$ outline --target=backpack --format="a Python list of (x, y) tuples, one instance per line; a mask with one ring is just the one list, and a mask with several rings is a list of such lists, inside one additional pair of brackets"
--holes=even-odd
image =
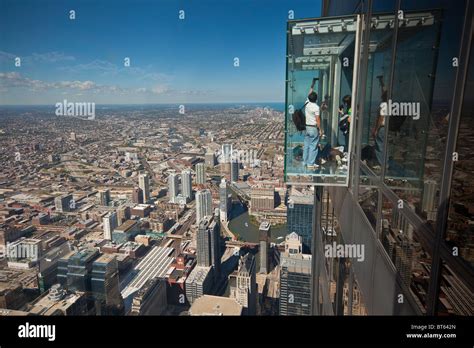
[(306, 119), (304, 111), (303, 111), (306, 106), (308, 103), (307, 101), (301, 109), (296, 109), (292, 116), (293, 123), (294, 123), (296, 128), (298, 131), (302, 131), (306, 129)]
[(339, 122), (339, 128), (341, 132), (345, 135), (349, 132), (349, 124), (348, 119), (349, 121), (349, 114), (348, 116), (347, 114), (343, 116)]

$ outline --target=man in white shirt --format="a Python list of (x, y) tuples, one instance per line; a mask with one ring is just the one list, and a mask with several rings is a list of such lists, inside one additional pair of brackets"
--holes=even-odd
[(315, 163), (318, 155), (318, 146), (321, 135), (322, 137), (320, 114), (320, 109), (316, 102), (317, 102), (317, 93), (313, 89), (317, 79), (313, 78), (312, 84), (309, 93), (305, 106), (306, 129), (305, 133), (303, 153), (303, 163), (305, 167), (311, 170), (317, 169), (319, 166)]

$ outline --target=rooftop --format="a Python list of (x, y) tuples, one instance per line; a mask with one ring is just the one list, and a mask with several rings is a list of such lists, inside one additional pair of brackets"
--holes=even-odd
[(188, 313), (192, 316), (238, 316), (242, 315), (242, 311), (243, 307), (234, 299), (226, 297), (213, 296), (209, 295), (205, 295), (200, 297), (194, 301)]

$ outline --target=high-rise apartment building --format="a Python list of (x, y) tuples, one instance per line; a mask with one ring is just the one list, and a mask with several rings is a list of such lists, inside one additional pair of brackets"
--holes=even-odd
[(231, 163), (231, 172), (230, 174), (231, 182), (238, 182), (239, 178), (239, 167), (240, 165), (237, 159), (233, 159)]
[(136, 204), (143, 204), (144, 200), (143, 199), (143, 191), (140, 187), (136, 187), (133, 189), (132, 196), (132, 202)]
[(217, 279), (220, 273), (221, 260), (220, 241), (220, 227), (218, 219), (218, 215), (214, 215), (206, 216), (201, 219), (198, 226), (197, 237), (197, 266), (213, 267), (214, 275)]
[(117, 214), (118, 213), (112, 212), (106, 215), (103, 219), (103, 223), (104, 239), (112, 240), (112, 234), (114, 230), (118, 225), (118, 221)]
[(206, 183), (206, 174), (205, 167), (204, 163), (198, 163), (195, 165), (196, 179), (196, 184), (201, 184), (201, 185)]
[(193, 199), (192, 182), (192, 176), (190, 170), (186, 170), (181, 173), (182, 196), (188, 201), (190, 201)]
[(206, 216), (210, 216), (213, 214), (212, 205), (212, 198), (210, 190), (207, 189), (199, 191), (196, 194), (196, 221), (199, 226), (200, 221)]
[(179, 193), (179, 179), (177, 174), (175, 173), (171, 173), (168, 177), (168, 193), (169, 201), (173, 203), (175, 203), (178, 195)]
[(216, 161), (216, 157), (214, 152), (207, 152), (205, 155), (205, 165), (212, 168), (215, 166)]
[(259, 273), (267, 274), (269, 271), (269, 250), (270, 232), (271, 226), (269, 222), (265, 221), (260, 224), (259, 229), (259, 244), (260, 264)]
[(139, 186), (143, 193), (143, 201), (144, 203), (148, 203), (150, 199), (150, 192), (149, 175), (145, 173), (141, 173), (143, 174), (139, 174)]
[(122, 205), (117, 208), (117, 226), (118, 226), (122, 224), (127, 220), (130, 219), (131, 215), (130, 207), (125, 205)]
[(285, 240), (285, 250), (280, 257), (280, 315), (311, 315), (311, 255), (302, 254), (302, 238), (295, 233), (290, 233)]
[(219, 203), (220, 217), (221, 221), (223, 221), (227, 222), (229, 218), (232, 206), (232, 195), (230, 192), (227, 182), (223, 177), (219, 186)]
[(106, 189), (107, 190), (100, 190), (98, 193), (99, 205), (104, 206), (108, 206), (110, 202), (110, 190)]
[(54, 203), (55, 201), (55, 208), (57, 212), (68, 212), (74, 209), (75, 204), (72, 204), (73, 200), (73, 198), (72, 194), (68, 194), (60, 196), (59, 196), (55, 198)]

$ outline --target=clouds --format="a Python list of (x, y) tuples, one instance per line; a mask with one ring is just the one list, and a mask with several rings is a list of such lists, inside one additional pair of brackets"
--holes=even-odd
[(58, 68), (59, 70), (71, 73), (96, 72), (103, 73), (110, 73), (114, 74), (118, 72), (118, 67), (114, 64), (105, 60), (95, 59), (88, 63), (84, 63), (68, 66), (63, 66)]
[(123, 92), (123, 89), (117, 86), (109, 85), (99, 85), (94, 82), (89, 80), (83, 81), (76, 80), (74, 81), (64, 81), (50, 82), (28, 78), (23, 76), (17, 72), (9, 72), (5, 73), (0, 73), (0, 87), (5, 90), (16, 88), (22, 88), (27, 90), (36, 92), (40, 91), (57, 90), (73, 90), (80, 91), (103, 92)]
[(173, 78), (168, 74), (162, 73), (154, 71), (153, 67), (150, 65), (143, 67), (137, 67), (133, 66), (133, 60), (132, 62), (132, 66), (128, 67), (123, 66), (123, 62), (120, 64), (100, 59), (95, 59), (90, 62), (72, 65), (69, 65), (58, 67), (58, 70), (73, 74), (93, 74), (97, 76), (108, 77), (118, 77), (120, 76), (134, 79), (138, 81), (149, 82), (170, 82)]
[(15, 54), (8, 52), (0, 51), (0, 64), (7, 66), (9, 65), (14, 66), (15, 62), (15, 58), (20, 57), (22, 64), (27, 64), (27, 65), (39, 63), (44, 63), (49, 64), (61, 62), (70, 62), (75, 61), (75, 57), (59, 52), (55, 51), (43, 53), (32, 53), (31, 55), (23, 56), (19, 54)]
[(5, 73), (0, 73), (0, 88), (2, 91), (25, 90), (31, 92), (55, 92), (59, 95), (63, 95), (71, 93), (78, 95), (82, 95), (87, 92), (92, 95), (97, 94), (106, 94), (118, 96), (140, 96), (152, 98), (158, 96), (189, 97), (196, 97), (213, 95), (214, 91), (208, 90), (197, 90), (175, 89), (171, 88), (166, 84), (158, 84), (148, 87), (130, 88), (112, 84), (99, 84), (90, 80), (71, 80), (55, 81), (51, 82), (42, 80), (28, 78), (17, 72), (7, 72)]
[[(76, 58), (72, 56), (64, 54), (65, 53), (60, 52), (52, 51), (54, 52), (49, 52), (41, 54), (35, 53), (32, 54), (31, 58), (33, 61), (50, 63), (54, 63), (68, 61), (75, 61)], [(28, 59), (31, 57), (25, 57)]]
[(133, 66), (134, 61), (132, 58), (132, 66), (128, 67), (123, 66), (123, 61), (113, 62), (101, 59), (94, 59), (87, 62), (79, 62), (76, 57), (55, 51), (43, 53), (34, 53), (30, 55), (21, 57), (21, 67), (15, 67), (14, 63), (17, 56), (13, 53), (0, 51), (0, 91), (3, 95), (0, 103), (23, 103), (28, 104), (30, 100), (50, 101), (65, 95), (74, 96), (81, 96), (92, 99), (97, 98), (106, 98), (110, 102), (165, 102), (200, 101), (204, 97), (214, 96), (215, 92), (211, 90), (187, 89), (185, 85), (177, 86), (174, 76), (156, 71), (152, 65), (138, 66)]
[[(159, 82), (163, 83), (171, 81), (174, 78), (168, 74), (157, 72), (150, 64), (143, 67), (133, 66), (127, 67), (123, 66), (123, 61), (116, 62), (100, 59), (94, 59), (85, 63), (77, 63), (76, 57), (60, 52), (55, 51), (42, 53), (33, 53), (30, 55), (24, 56), (9, 52), (0, 51), (0, 66), (6, 70), (15, 67), (15, 60), (18, 56), (21, 60), (21, 66), (24, 67), (34, 68), (38, 70), (42, 70), (42, 64), (47, 64), (52, 68), (62, 73), (67, 73), (70, 75), (79, 75), (81, 76), (88, 75), (95, 78), (100, 77), (114, 78), (121, 77), (133, 79), (137, 81), (154, 83)], [(56, 66), (51, 67), (54, 63)]]

